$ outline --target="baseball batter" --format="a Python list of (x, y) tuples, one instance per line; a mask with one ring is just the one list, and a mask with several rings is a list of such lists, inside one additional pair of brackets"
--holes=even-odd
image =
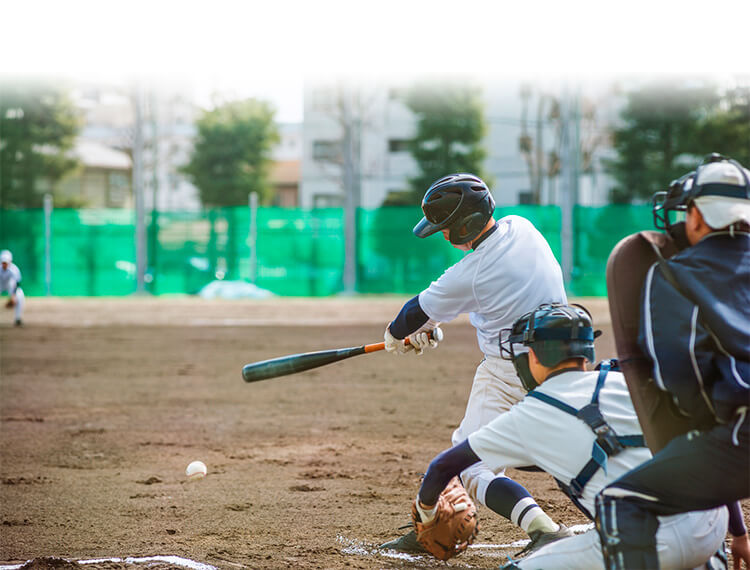
[(14, 308), (14, 322), (15, 326), (22, 326), (22, 318), (25, 301), (25, 297), (23, 291), (19, 285), (21, 281), (21, 273), (19, 269), (13, 262), (13, 257), (11, 252), (7, 249), (0, 252), (0, 293), (7, 293), (9, 298), (6, 303), (6, 308)]
[[(489, 189), (481, 179), (471, 174), (453, 174), (435, 181), (427, 191), (422, 202), (424, 217), (413, 230), (417, 237), (423, 238), (440, 231), (453, 246), (468, 253), (426, 289), (406, 303), (384, 333), (386, 350), (398, 354), (413, 350), (420, 354), (429, 346), (436, 347), (437, 341), (428, 339), (427, 331), (468, 312), (484, 358), (476, 370), (464, 417), (452, 437), (453, 444), (461, 442), (470, 434), (507, 411), (525, 396), (525, 390), (511, 363), (501, 359), (497, 340), (501, 329), (510, 327), (517, 318), (542, 303), (566, 302), (561, 269), (544, 238), (526, 218), (512, 215), (496, 221), (493, 217), (495, 204)], [(572, 534), (568, 529), (555, 523), (539, 506), (526, 489), (506, 476), (502, 470), (494, 471), (480, 462), (461, 473), (461, 481), (473, 499), (521, 527), (532, 539), (532, 548)], [(381, 546), (406, 551), (421, 550), (413, 532)], [(411, 346), (403, 343), (408, 336)]]
[[(500, 471), (507, 467), (536, 465), (557, 479), (585, 515), (592, 518), (596, 496), (607, 484), (650, 458), (623, 375), (610, 369), (611, 362), (603, 362), (597, 370), (586, 371), (586, 362), (594, 359), (594, 333), (590, 317), (580, 306), (542, 305), (515, 322), (512, 328), (501, 336), (504, 355), (512, 361), (525, 385), (534, 386), (525, 399), (470, 435), (464, 441), (437, 456), (430, 464), (415, 502), (421, 523), (434, 517), (438, 495), (455, 474), (480, 461), (489, 469)], [(695, 568), (706, 562), (722, 545), (728, 517), (726, 507), (662, 517), (657, 537), (659, 568)], [(593, 529), (586, 533), (547, 544), (522, 559), (509, 562), (504, 569), (590, 569), (605, 568), (597, 532)]]
[(676, 435), (654, 455), (653, 459), (627, 473), (606, 487), (597, 499), (597, 525), (608, 568), (650, 568), (656, 566), (661, 517), (730, 503), (735, 515), (729, 529), (736, 538), (731, 546), (738, 567), (737, 557), (748, 559), (747, 533), (737, 506), (733, 502), (750, 496), (750, 420), (748, 416), (750, 398), (750, 172), (735, 161), (714, 154), (694, 171), (682, 178), (668, 202), (656, 203), (654, 207), (686, 211), (685, 230), (688, 246), (668, 260), (661, 259), (649, 269), (642, 293), (640, 344), (652, 363), (652, 381), (672, 398), (675, 410), (687, 420), (688, 432)]

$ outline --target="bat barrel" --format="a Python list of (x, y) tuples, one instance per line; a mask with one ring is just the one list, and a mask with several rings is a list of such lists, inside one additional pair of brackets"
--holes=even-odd
[(242, 372), (243, 378), (246, 382), (254, 382), (270, 378), (292, 374), (315, 368), (354, 356), (365, 353), (365, 347), (346, 348), (291, 355), (244, 365)]

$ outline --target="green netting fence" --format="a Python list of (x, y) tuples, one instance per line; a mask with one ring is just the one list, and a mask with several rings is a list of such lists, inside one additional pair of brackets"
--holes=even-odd
[[(259, 207), (256, 216), (256, 252), (251, 256), (250, 211), (246, 206), (193, 212), (160, 212), (147, 216), (148, 267), (146, 289), (154, 294), (194, 294), (214, 279), (254, 281), (257, 286), (283, 296), (329, 296), (343, 291), (344, 249), (344, 211), (339, 208), (308, 210)], [(50, 218), (51, 271), (50, 294), (60, 296), (132, 295), (136, 289), (135, 212), (128, 210), (55, 209)], [(397, 207), (358, 211), (357, 292), (365, 294), (416, 294), (463, 255), (438, 236), (417, 240), (410, 231), (421, 216), (419, 207)], [(605, 267), (610, 250), (623, 236), (652, 227), (650, 207), (612, 205), (603, 207), (576, 207), (574, 214), (573, 270), (567, 291), (576, 296), (606, 296)], [(0, 210), (0, 249), (10, 249), (23, 274), (23, 284), (26, 295), (44, 295), (47, 291), (45, 264), (45, 219), (43, 210)], [(561, 258), (561, 210), (555, 206), (497, 207), (496, 217), (514, 214), (528, 218), (544, 234), (557, 258)]]

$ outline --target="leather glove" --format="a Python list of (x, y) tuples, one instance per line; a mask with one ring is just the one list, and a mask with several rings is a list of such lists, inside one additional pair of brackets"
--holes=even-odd
[(425, 510), (419, 505), (418, 498), (412, 505), (411, 515), (418, 541), (426, 550), (441, 560), (446, 560), (463, 552), (475, 539), (479, 530), (476, 507), (461, 484), (455, 476), (438, 498), (438, 502), (430, 514), (429, 518), (425, 516)]

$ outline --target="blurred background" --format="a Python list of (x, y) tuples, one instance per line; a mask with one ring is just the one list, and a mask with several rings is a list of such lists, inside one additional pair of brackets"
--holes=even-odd
[[(359, 15), (347, 15), (343, 4), (325, 3), (309, 16), (327, 23), (308, 32), (302, 15), (248, 3), (233, 22), (233, 3), (186, 7), (172, 14), (135, 2), (135, 16), (108, 20), (90, 3), (73, 3), (73, 13), (47, 5), (35, 49), (0, 63), (0, 248), (12, 250), (27, 295), (81, 296), (198, 294), (223, 297), (316, 296), (418, 292), (462, 255), (438, 236), (420, 241), (410, 231), (421, 216), (420, 201), (430, 182), (450, 172), (473, 172), (488, 181), (497, 204), (496, 217), (515, 213), (529, 218), (546, 237), (562, 266), (570, 295), (605, 296), (604, 269), (610, 250), (624, 235), (652, 227), (649, 198), (714, 151), (750, 165), (750, 71), (738, 66), (692, 71), (681, 68), (668, 73), (622, 65), (628, 54), (609, 54), (607, 73), (599, 73), (600, 59), (590, 60), (608, 31), (590, 24), (588, 50), (578, 53), (579, 43), (561, 44), (544, 27), (524, 38), (537, 48), (511, 59), (512, 49), (480, 42), (464, 52), (476, 55), (464, 65), (430, 42), (422, 43), (429, 59), (415, 67), (411, 42), (395, 52), (363, 47), (374, 34)], [(379, 16), (374, 26), (398, 34), (405, 26), (403, 18)], [(4, 23), (5, 32), (33, 21), (32, 6)], [(577, 65), (556, 68), (559, 51)], [(320, 16), (336, 8), (334, 24)], [(89, 12), (83, 24), (70, 15)], [(118, 37), (134, 43), (115, 47)], [(442, 4), (436, 3), (431, 13), (441, 15)], [(327, 64), (308, 66), (325, 55)], [(177, 18), (170, 32), (163, 24)], [(336, 56), (350, 54), (342, 66)], [(29, 38), (16, 31), (20, 44)], [(331, 41), (332, 30), (344, 35)]]

